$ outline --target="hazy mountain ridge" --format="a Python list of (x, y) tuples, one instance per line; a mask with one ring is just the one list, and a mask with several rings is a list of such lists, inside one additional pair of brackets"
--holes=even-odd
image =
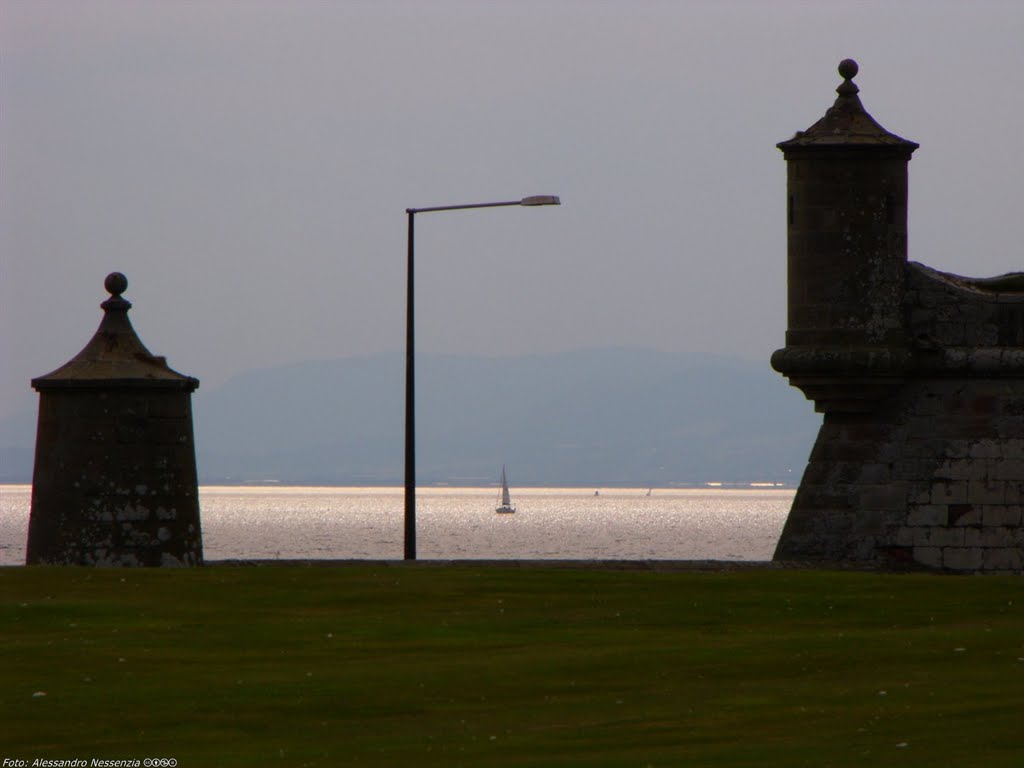
[[(423, 355), (417, 358), (417, 465), (419, 482), (493, 482), (503, 462), (519, 484), (575, 484), (630, 483), (646, 485), (708, 481), (796, 481), (804, 464), (819, 422), (810, 405), (765, 364), (704, 355), (673, 354), (637, 349), (603, 349), (510, 358)], [(402, 479), (404, 407), (404, 359), (398, 354), (298, 364), (244, 374), (196, 401), (196, 427), (200, 472), (205, 481), (261, 481), (343, 483), (400, 483)]]
[[(642, 486), (676, 483), (775, 481), (797, 482), (820, 421), (810, 405), (765, 363), (702, 355), (631, 349), (602, 349), (508, 358), (421, 354), (417, 359), (417, 466), (419, 483), (493, 483), (503, 463), (516, 484), (631, 484)], [(395, 354), (301, 363), (245, 372), (215, 390), (199, 389), (193, 397), (200, 482), (262, 482), (342, 484), (401, 484), (403, 471), (404, 357)], [(16, 433), (5, 423), (4, 457), (15, 459), (0, 477), (10, 483), (30, 479), (34, 434), (24, 435), (26, 420), (21, 417)]]

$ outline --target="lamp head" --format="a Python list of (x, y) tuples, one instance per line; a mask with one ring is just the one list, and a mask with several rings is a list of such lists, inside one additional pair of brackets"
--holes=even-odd
[(560, 200), (558, 196), (550, 195), (540, 195), (534, 196), (525, 197), (520, 201), (520, 205), (527, 206), (560, 205)]

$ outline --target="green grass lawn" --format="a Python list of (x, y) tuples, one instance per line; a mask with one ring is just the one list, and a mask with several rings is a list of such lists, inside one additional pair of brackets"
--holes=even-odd
[(473, 567), (406, 567), (368, 564), (348, 567), (215, 567), (191, 570), (0, 568), (0, 758), (176, 758), (181, 768), (225, 766), (930, 766), (1024, 766), (1024, 579), (766, 570), (708, 573)]

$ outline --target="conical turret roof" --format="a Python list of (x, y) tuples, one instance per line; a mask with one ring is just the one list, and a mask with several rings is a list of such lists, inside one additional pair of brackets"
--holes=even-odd
[(866, 111), (858, 95), (859, 87), (852, 81), (860, 69), (853, 59), (844, 59), (837, 68), (844, 81), (836, 89), (838, 97), (832, 107), (828, 109), (824, 116), (805, 131), (797, 132), (792, 139), (778, 143), (777, 147), (785, 152), (804, 149), (833, 147), (842, 148), (890, 148), (904, 150), (909, 156), (919, 145), (887, 131)]
[(115, 272), (107, 276), (104, 285), (111, 296), (100, 305), (104, 312), (104, 316), (94, 336), (76, 356), (59, 368), (45, 375), (32, 380), (32, 386), (38, 390), (62, 387), (102, 387), (135, 386), (194, 390), (199, 386), (198, 380), (174, 371), (168, 366), (164, 357), (152, 355), (137, 336), (127, 314), (132, 304), (121, 296), (127, 286), (127, 280), (123, 274)]

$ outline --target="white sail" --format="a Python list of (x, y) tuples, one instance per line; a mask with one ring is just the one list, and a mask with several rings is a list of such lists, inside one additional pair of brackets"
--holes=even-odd
[(501, 483), (502, 487), (501, 492), (500, 505), (496, 508), (496, 512), (503, 513), (508, 513), (515, 512), (515, 507), (512, 506), (504, 464), (502, 468)]
[(505, 468), (503, 465), (502, 474), (502, 491), (501, 502), (502, 506), (510, 506), (511, 503), (508, 485), (506, 475)]

